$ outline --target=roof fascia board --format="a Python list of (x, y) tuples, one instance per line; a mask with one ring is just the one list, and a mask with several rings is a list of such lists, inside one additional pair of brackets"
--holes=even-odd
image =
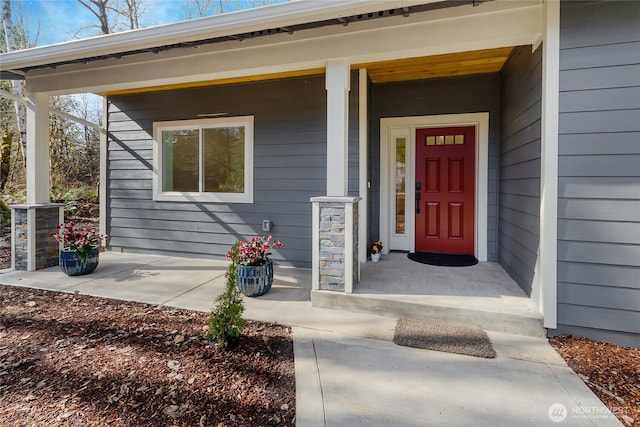
[(76, 64), (50, 69), (33, 70), (26, 79), (30, 90), (57, 94), (87, 92), (104, 92), (181, 83), (203, 81), (325, 67), (327, 59), (344, 56), (353, 64), (494, 48), (530, 44), (539, 37), (542, 30), (542, 8), (540, 2), (521, 7), (514, 7), (514, 2), (496, 2), (489, 8), (474, 8), (470, 6), (456, 12), (441, 10), (437, 13), (415, 14), (408, 18), (399, 17), (386, 18), (384, 27), (376, 26), (370, 21), (359, 22), (339, 29), (314, 28), (289, 37), (285, 34), (244, 42), (225, 42), (181, 53), (179, 49), (156, 54), (141, 54), (137, 58), (109, 59), (96, 66), (97, 62), (87, 65)]
[(0, 70), (18, 69), (104, 55), (115, 54), (128, 51), (147, 49), (171, 44), (192, 42), (199, 40), (233, 35), (272, 28), (277, 28), (350, 16), (363, 13), (440, 2), (444, 0), (314, 0), (300, 0), (275, 5), (217, 15), (209, 17), (118, 33), (71, 41), (58, 44), (11, 52), (0, 55)]

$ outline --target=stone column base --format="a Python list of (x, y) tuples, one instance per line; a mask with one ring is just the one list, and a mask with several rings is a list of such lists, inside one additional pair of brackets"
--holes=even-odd
[(311, 197), (313, 218), (312, 281), (313, 289), (320, 290), (330, 290), (351, 293), (359, 278), (358, 245), (358, 205), (359, 197), (328, 197)]
[(12, 212), (12, 267), (17, 270), (32, 271), (58, 265), (60, 244), (51, 236), (57, 232), (56, 225), (64, 222), (64, 213), (63, 204), (50, 204), (11, 205)]

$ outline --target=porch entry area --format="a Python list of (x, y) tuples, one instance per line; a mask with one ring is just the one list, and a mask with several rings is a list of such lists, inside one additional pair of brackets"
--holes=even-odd
[(489, 113), (475, 113), (380, 119), (380, 237), (383, 242), (389, 242), (388, 250), (419, 251), (474, 255), (480, 261), (487, 261), (487, 217), (488, 141)]
[(441, 267), (417, 263), (409, 260), (405, 252), (392, 252), (384, 255), (378, 263), (369, 262), (361, 265), (361, 280), (351, 293), (313, 290), (310, 295), (313, 307), (329, 308), (375, 314), (389, 317), (431, 320), (445, 323), (472, 326), (491, 331), (544, 338), (543, 318), (537, 306), (498, 263), (485, 262), (469, 267)]

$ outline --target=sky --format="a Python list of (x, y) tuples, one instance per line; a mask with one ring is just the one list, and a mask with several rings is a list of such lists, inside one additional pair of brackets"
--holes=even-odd
[[(99, 34), (99, 29), (95, 27), (99, 20), (87, 9), (76, 0), (11, 0), (14, 21), (17, 15), (16, 8), (22, 8), (25, 24), (30, 34), (32, 44), (40, 28), (36, 44), (40, 46), (58, 43), (79, 38), (91, 37)], [(186, 20), (183, 0), (145, 0), (146, 10), (143, 14), (140, 23), (141, 27), (146, 27)], [(235, 7), (237, 0), (223, 0), (228, 2), (229, 8)], [(239, 0), (241, 7), (248, 7), (250, 2), (246, 0)], [(280, 2), (285, 0), (270, 0)]]

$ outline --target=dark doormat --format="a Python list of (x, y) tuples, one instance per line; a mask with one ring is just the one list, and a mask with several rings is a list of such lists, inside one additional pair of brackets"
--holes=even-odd
[(461, 254), (450, 254), (430, 252), (417, 252), (413, 253), (409, 253), (408, 256), (409, 259), (420, 263), (438, 266), (455, 267), (463, 267), (475, 265), (479, 262), (473, 255)]
[(488, 358), (496, 358), (496, 353), (485, 331), (480, 329), (446, 324), (437, 322), (407, 319), (399, 319), (396, 325), (393, 342), (398, 345), (445, 352)]

